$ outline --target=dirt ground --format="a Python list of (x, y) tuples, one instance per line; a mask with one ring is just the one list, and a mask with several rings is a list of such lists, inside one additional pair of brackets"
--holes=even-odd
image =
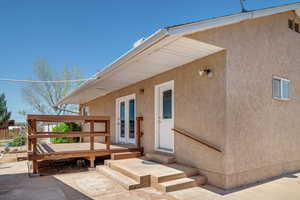
[(146, 188), (128, 191), (111, 180), (94, 171), (80, 172), (29, 178), (27, 174), (27, 161), (19, 161), (21, 162), (0, 163), (0, 199), (3, 200), (86, 200), (94, 199), (109, 200), (173, 200), (177, 199), (180, 200), (300, 200), (300, 173), (297, 173), (275, 178), (261, 183), (229, 191), (224, 191), (208, 186), (205, 188), (198, 187), (172, 192), (167, 194), (163, 194), (151, 188)]

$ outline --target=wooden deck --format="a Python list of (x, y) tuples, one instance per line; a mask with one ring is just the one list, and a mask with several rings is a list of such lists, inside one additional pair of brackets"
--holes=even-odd
[[(38, 144), (37, 151), (38, 154), (46, 154), (64, 152), (80, 152), (89, 151), (90, 149), (90, 144), (88, 143), (73, 143), (55, 144), (51, 144), (41, 143), (43, 144)], [(134, 145), (114, 144), (113, 143), (110, 147), (111, 150), (114, 151), (120, 151), (125, 150), (136, 149), (138, 148)], [(101, 151), (106, 150), (106, 144), (104, 143), (94, 143), (95, 152), (96, 151)]]
[[(111, 144), (110, 117), (104, 116), (71, 116), (41, 115), (28, 115), (28, 160), (32, 161), (33, 173), (38, 173), (38, 162), (44, 160), (51, 160), (81, 157), (90, 160), (90, 167), (94, 168), (94, 161), (97, 156), (111, 155), (113, 153), (142, 151), (140, 139), (142, 134), (141, 131), (141, 125), (142, 117), (137, 117), (136, 144), (138, 145), (133, 145)], [(71, 122), (90, 123), (90, 131), (88, 132), (73, 131), (61, 133), (59, 132), (37, 132), (37, 122)], [(56, 138), (59, 137), (90, 137), (90, 143), (75, 143), (53, 144), (42, 144), (38, 143), (38, 138)], [(105, 126), (105, 131), (99, 132), (94, 131), (94, 123), (103, 123)], [(105, 143), (94, 142), (94, 138), (95, 136), (105, 137)]]
[[(35, 161), (40, 160), (38, 161), (45, 160), (54, 160), (68, 158), (86, 158), (92, 162), (97, 156), (101, 156), (110, 155), (113, 153), (130, 152), (141, 151), (142, 149), (136, 146), (132, 145), (124, 145), (120, 144), (116, 145), (116, 144), (111, 145), (109, 150), (106, 149), (106, 143), (95, 143), (95, 149), (92, 151), (90, 151), (90, 143), (66, 143), (64, 144), (37, 144), (37, 150), (35, 154), (32, 152), (28, 152), (28, 160)], [(93, 163), (91, 163), (91, 167), (94, 167)]]

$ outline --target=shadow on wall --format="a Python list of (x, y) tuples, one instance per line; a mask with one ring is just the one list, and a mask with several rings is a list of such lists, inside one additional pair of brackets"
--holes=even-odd
[(14, 174), (0, 175), (0, 199), (11, 200), (30, 200), (53, 199), (66, 200), (75, 199), (86, 200), (90, 200), (92, 199), (85, 195), (55, 178), (51, 176), (37, 177), (29, 178), (26, 172), (21, 174)]
[(214, 193), (221, 195), (225, 195), (240, 191), (246, 189), (253, 187), (271, 182), (282, 178), (297, 178), (299, 177), (294, 174), (299, 173), (300, 173), (300, 170), (292, 172), (288, 173), (287, 173), (274, 177), (266, 179), (252, 183), (234, 188), (233, 189), (225, 190), (216, 187), (211, 185), (205, 185), (201, 187), (205, 189), (206, 189)]

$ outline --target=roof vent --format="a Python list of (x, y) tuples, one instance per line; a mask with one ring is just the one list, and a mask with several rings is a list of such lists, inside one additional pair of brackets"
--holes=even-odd
[(141, 44), (145, 41), (145, 38), (142, 38), (140, 39), (135, 42), (134, 41), (133, 47), (135, 48)]

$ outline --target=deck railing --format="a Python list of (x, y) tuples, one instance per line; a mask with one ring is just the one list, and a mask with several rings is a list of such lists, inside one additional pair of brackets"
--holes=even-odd
[[(95, 156), (100, 155), (107, 153), (110, 153), (111, 138), (110, 123), (110, 117), (104, 116), (84, 116), (62, 115), (28, 115), (27, 119), (28, 127), (28, 148), (29, 154), (28, 158), (33, 161), (33, 172), (36, 173), (38, 168), (37, 164), (37, 160), (41, 159), (54, 158), (74, 157), (83, 156), (88, 157), (91, 163), (90, 167), (94, 167)], [(37, 143), (37, 139), (42, 138), (57, 138), (59, 137), (90, 137), (90, 150), (88, 151), (80, 152), (76, 151), (72, 152), (63, 152), (59, 154), (54, 154), (44, 155), (38, 154)], [(81, 131), (59, 132), (41, 132), (37, 131), (37, 122), (81, 122), (90, 124), (90, 131)], [(106, 151), (95, 151), (95, 142), (94, 137), (101, 136), (105, 137)], [(105, 123), (105, 131), (95, 131), (95, 123)]]

